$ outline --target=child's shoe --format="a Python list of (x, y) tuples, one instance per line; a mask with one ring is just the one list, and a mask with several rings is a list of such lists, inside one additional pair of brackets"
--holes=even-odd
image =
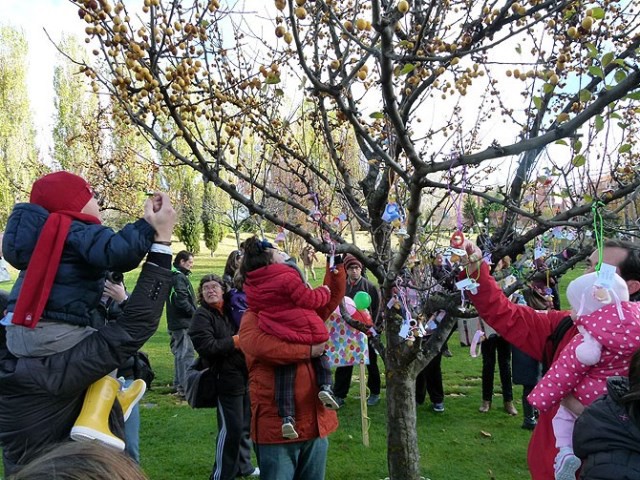
[(333, 393), (331, 387), (327, 385), (323, 385), (319, 393), (318, 392), (318, 397), (322, 403), (325, 408), (332, 410), (339, 410), (340, 406)]
[(574, 454), (572, 449), (567, 447), (563, 447), (556, 456), (554, 462), (555, 480), (575, 480), (575, 474), (581, 464), (580, 459)]
[(288, 416), (283, 418), (283, 422), (281, 430), (282, 432), (282, 436), (287, 439), (298, 439), (298, 434), (295, 428), (295, 421), (292, 417)]
[(110, 412), (120, 387), (120, 383), (116, 379), (109, 376), (105, 376), (90, 385), (86, 393), (81, 411), (71, 431), (70, 436), (74, 441), (98, 441), (119, 451), (123, 451), (125, 447), (124, 441), (114, 435), (110, 430), (108, 421)]

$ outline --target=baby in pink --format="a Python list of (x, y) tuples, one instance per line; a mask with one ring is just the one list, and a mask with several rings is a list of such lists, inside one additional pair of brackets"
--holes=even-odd
[(601, 286), (597, 271), (582, 276), (571, 282), (567, 289), (567, 297), (572, 307), (574, 322), (580, 331), (562, 351), (557, 359), (528, 397), (529, 402), (543, 412), (560, 405), (552, 423), (556, 440), (556, 446), (559, 450), (555, 464), (555, 480), (575, 480), (575, 473), (580, 466), (580, 461), (573, 453), (572, 438), (573, 428), (577, 415), (568, 408), (566, 397), (571, 395), (583, 405), (588, 406), (599, 397), (607, 393), (606, 380), (609, 376), (627, 376), (631, 356), (640, 346), (640, 306), (629, 301), (629, 294), (626, 282), (616, 273), (609, 285)]

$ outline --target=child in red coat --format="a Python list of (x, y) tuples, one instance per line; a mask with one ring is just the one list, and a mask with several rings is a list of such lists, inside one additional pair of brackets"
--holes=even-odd
[[(245, 277), (243, 288), (246, 293), (248, 308), (258, 313), (258, 325), (265, 332), (286, 341), (313, 346), (327, 341), (329, 337), (328, 331), (322, 319), (317, 315), (316, 310), (330, 302), (330, 289), (325, 285), (312, 290), (303, 281), (298, 271), (285, 263), (286, 257), (269, 242), (252, 237), (244, 242), (244, 258), (239, 272)], [(278, 414), (282, 419), (282, 436), (291, 440), (299, 437), (295, 429), (295, 404), (294, 389), (296, 364), (276, 367), (275, 378), (276, 402), (278, 406)], [(313, 359), (320, 390), (317, 396), (325, 407), (334, 410), (339, 407), (332, 392), (332, 378), (329, 361), (326, 354)]]

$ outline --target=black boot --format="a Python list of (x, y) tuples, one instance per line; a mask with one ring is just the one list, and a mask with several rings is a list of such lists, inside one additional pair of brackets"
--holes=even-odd
[(523, 396), (522, 401), (523, 414), (524, 418), (521, 428), (529, 430), (533, 430), (537, 424), (537, 420), (535, 414), (535, 409), (527, 400), (525, 396)]

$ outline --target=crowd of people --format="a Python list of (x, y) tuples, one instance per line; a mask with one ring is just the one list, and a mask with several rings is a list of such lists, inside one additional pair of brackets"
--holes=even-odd
[[(177, 216), (166, 193), (156, 193), (145, 201), (143, 217), (116, 232), (102, 225), (99, 207), (90, 185), (83, 178), (65, 171), (48, 174), (34, 183), (29, 202), (16, 205), (8, 221), (0, 256), (20, 272), (10, 293), (0, 292), (0, 437), (5, 475), (15, 480), (45, 478), (50, 471), (67, 472), (65, 478), (86, 478), (89, 468), (97, 478), (146, 478), (139, 467), (139, 402), (147, 387), (132, 368), (139, 350), (156, 331), (165, 305), (174, 365), (173, 384), (177, 397), (184, 397), (189, 385), (188, 372), (196, 362), (211, 371), (215, 382), (217, 433), (211, 480), (258, 476), (270, 480), (325, 478), (329, 435), (338, 428), (337, 411), (347, 402), (353, 366), (331, 369), (325, 351), (329, 337), (325, 323), (344, 299), (365, 292), (372, 301), (369, 308), (374, 325), (380, 326), (384, 311), (378, 287), (365, 276), (363, 262), (352, 255), (334, 255), (326, 265), (322, 285), (311, 289), (306, 280), (318, 258), (312, 249), (303, 250), (305, 268), (301, 271), (287, 254), (266, 240), (251, 236), (227, 258), (223, 276), (208, 272), (192, 287), (193, 254), (182, 250), (173, 257), (171, 240)], [(640, 478), (640, 309), (635, 302), (640, 295), (640, 252), (633, 244), (609, 240), (589, 258), (589, 270), (571, 283), (566, 291), (571, 310), (556, 310), (549, 298), (537, 304), (534, 289), (506, 297), (503, 292), (510, 267), (508, 258), (491, 271), (486, 258), (487, 237), (464, 242), (464, 268), (458, 277), (442, 256), (428, 266), (442, 291), (455, 289), (455, 281), (471, 277), (477, 287), (464, 293), (480, 317), (482, 364), (481, 414), (491, 410), (497, 353), (504, 411), (516, 416), (512, 383), (522, 384), (523, 428), (533, 430), (527, 456), (533, 480)], [(442, 361), (445, 346), (416, 377), (416, 404), (429, 399), (434, 412), (444, 412)], [(368, 341), (368, 406), (380, 403), (381, 381), (375, 342)], [(129, 293), (115, 272), (128, 272), (145, 260), (134, 289)], [(411, 306), (418, 312), (422, 307), (419, 301)], [(258, 465), (251, 463), (254, 450)]]

